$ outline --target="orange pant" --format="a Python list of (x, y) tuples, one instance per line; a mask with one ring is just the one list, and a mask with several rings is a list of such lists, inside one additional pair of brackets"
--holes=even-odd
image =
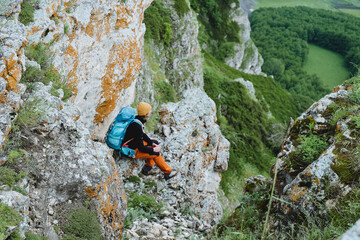
[(145, 165), (148, 166), (153, 167), (155, 163), (161, 170), (164, 174), (168, 174), (170, 173), (172, 169), (168, 166), (163, 158), (159, 153), (158, 157), (157, 155), (149, 155), (151, 154), (141, 152), (137, 149), (135, 149), (135, 158), (138, 158), (145, 159), (146, 163)]

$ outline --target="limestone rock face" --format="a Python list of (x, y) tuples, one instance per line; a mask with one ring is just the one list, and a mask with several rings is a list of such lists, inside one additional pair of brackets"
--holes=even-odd
[[(162, 173), (157, 169), (157, 176), (147, 178), (156, 183), (157, 190), (145, 189), (142, 182), (139, 187), (131, 183), (125, 183), (128, 191), (146, 195), (151, 193), (157, 200), (165, 205), (166, 212), (170, 213), (169, 217), (164, 216), (149, 221), (139, 220), (134, 222), (126, 232), (127, 236), (137, 240), (136, 236), (150, 238), (149, 231), (157, 227), (160, 232), (157, 236), (162, 239), (173, 239), (176, 229), (181, 227), (185, 233), (199, 234), (204, 231), (209, 231), (220, 219), (222, 215), (222, 209), (217, 198), (217, 193), (221, 177), (220, 172), (225, 171), (227, 167), (230, 143), (222, 136), (219, 127), (216, 123), (216, 108), (215, 104), (202, 89), (196, 88), (184, 91), (184, 99), (176, 103), (167, 103), (160, 108), (161, 123), (159, 135), (151, 137), (161, 139), (162, 155), (170, 167), (177, 169), (179, 173), (173, 178), (166, 182), (162, 177)], [(119, 159), (124, 176), (136, 175), (142, 166), (142, 162), (126, 159)], [(190, 210), (197, 215), (192, 216), (185, 213)], [(173, 224), (164, 224), (171, 220)], [(144, 228), (149, 230), (142, 232)], [(161, 228), (156, 226), (160, 224)]]
[(355, 225), (351, 228), (338, 239), (340, 240), (359, 240), (360, 238), (360, 220), (358, 220)]
[(231, 15), (233, 21), (237, 22), (240, 27), (239, 35), (241, 42), (236, 44), (234, 47), (234, 56), (226, 58), (225, 62), (229, 66), (244, 72), (252, 74), (261, 74), (261, 67), (263, 63), (263, 60), (258, 50), (253, 42), (250, 37), (250, 23), (248, 19), (248, 15), (240, 6), (239, 8), (233, 7)]
[(163, 129), (170, 128), (170, 132), (167, 132), (166, 141), (163, 143), (165, 152), (164, 157), (171, 161), (173, 167), (180, 171), (180, 175), (175, 178), (173, 186), (182, 188), (185, 194), (191, 198), (194, 207), (200, 214), (202, 219), (207, 222), (217, 222), (221, 216), (221, 207), (217, 201), (217, 192), (221, 177), (219, 173), (227, 169), (227, 162), (229, 155), (229, 142), (222, 136), (219, 128), (216, 124), (216, 107), (214, 103), (204, 92), (199, 89), (192, 89), (184, 93), (185, 99), (178, 103), (169, 103), (162, 107), (161, 112), (161, 121), (163, 125)]
[[(357, 151), (359, 130), (355, 127), (353, 116), (357, 113), (358, 105), (346, 99), (348, 92), (344, 87), (340, 86), (337, 91), (330, 94), (315, 103), (294, 122), (290, 128), (277, 159), (277, 165), (273, 167), (272, 172), (277, 168), (276, 190), (278, 197), (291, 204), (283, 202), (278, 202), (278, 206), (283, 215), (279, 218), (285, 218), (287, 222), (293, 216), (303, 214), (306, 216), (314, 215), (319, 216), (325, 210), (318, 206), (326, 206), (331, 209), (334, 202), (335, 206), (338, 200), (347, 195), (352, 189), (352, 179), (356, 178), (358, 172)], [(338, 118), (336, 116), (341, 112), (349, 112)], [(312, 144), (310, 149), (306, 144)]]
[[(10, 92), (18, 93), (18, 85), (22, 73), (25, 69), (25, 58), (23, 48), (27, 42), (31, 44), (43, 43), (49, 45), (51, 50), (54, 54), (54, 66), (66, 79), (68, 84), (74, 87), (75, 95), (72, 100), (81, 112), (81, 120), (93, 131), (95, 139), (102, 139), (110, 123), (121, 107), (133, 102), (135, 90), (135, 82), (141, 67), (141, 50), (143, 46), (143, 38), (145, 31), (145, 26), (142, 22), (145, 9), (149, 6), (152, 0), (136, 1), (126, 1), (108, 0), (104, 1), (72, 0), (63, 1), (53, 0), (40, 0), (35, 10), (33, 22), (25, 26), (17, 20), (21, 10), (20, 6), (23, 1), (2, 1), (0, 8), (0, 18), (2, 27), (0, 31), (0, 51), (1, 55), (0, 66), (0, 80), (1, 84), (0, 101), (2, 112), (9, 116), (9, 110), (16, 113), (18, 104), (9, 103), (9, 96)], [(9, 117), (2, 120), (0, 145), (2, 145), (10, 129), (9, 124)], [(4, 90), (3, 84), (7, 84)]]
[(25, 58), (23, 46), (26, 42), (26, 30), (24, 26), (15, 19), (8, 19), (4, 16), (9, 16), (19, 11), (18, 1), (4, 5), (0, 4), (1, 11), (5, 11), (4, 13), (0, 13), (0, 23), (2, 26), (0, 29), (0, 150), (4, 144), (11, 129), (11, 122), (15, 117), (21, 103), (21, 94), (24, 90), (23, 86), (19, 84), (25, 64)]
[[(173, 27), (177, 31), (174, 31), (171, 40), (170, 47), (167, 49), (150, 41), (145, 43), (145, 50), (140, 74), (136, 87), (139, 100), (153, 103), (155, 109), (158, 106), (155, 99), (156, 91), (154, 88), (154, 82), (163, 80), (171, 84), (180, 97), (184, 91), (191, 88), (196, 87), (202, 88), (204, 84), (203, 79), (202, 64), (201, 49), (197, 39), (198, 33), (198, 22), (196, 18), (196, 14), (191, 10), (182, 17), (178, 16), (176, 11), (173, 6), (173, 1), (167, 0), (163, 2), (165, 8), (170, 10)], [(189, 5), (188, 1), (185, 2)]]
[[(88, 198), (92, 199), (92, 202), (102, 224), (106, 239), (117, 239), (121, 236), (126, 206), (126, 198), (120, 174), (107, 146), (101, 143), (92, 141), (90, 132), (80, 120), (80, 111), (72, 104), (63, 102), (49, 93), (51, 86), (46, 86), (41, 83), (37, 83), (35, 93), (31, 94), (25, 104), (36, 104), (38, 111), (42, 112), (38, 125), (29, 129), (25, 128), (21, 133), (22, 139), (29, 139), (22, 143), (22, 148), (26, 150), (27, 161), (18, 162), (18, 167), (28, 173), (22, 188), (27, 189), (28, 196), (12, 197), (13, 192), (1, 192), (0, 202), (19, 208), (24, 217), (24, 223), (29, 222), (25, 229), (43, 234), (47, 237), (54, 236), (54, 227), (66, 210), (71, 209)], [(8, 157), (1, 154), (2, 159)]]

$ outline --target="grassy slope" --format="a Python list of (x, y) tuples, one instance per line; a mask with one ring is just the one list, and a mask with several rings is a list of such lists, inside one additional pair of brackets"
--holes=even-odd
[(348, 70), (346, 68), (344, 63), (344, 59), (341, 55), (328, 50), (317, 46), (313, 44), (309, 44), (310, 51), (307, 59), (304, 65), (304, 70), (310, 74), (316, 74), (326, 87), (332, 88), (337, 85), (342, 84), (349, 76)]
[[(284, 123), (285, 126), (290, 118), (297, 115), (294, 102), (294, 98), (284, 90), (277, 86), (272, 78), (255, 75), (251, 75), (243, 73), (232, 68), (217, 60), (209, 54), (205, 52), (204, 57), (204, 72), (205, 90), (210, 97), (214, 100), (217, 106), (218, 119), (222, 132), (231, 143), (229, 167), (227, 171), (222, 174), (223, 178), (221, 182), (221, 186), (225, 193), (230, 198), (234, 198), (241, 194), (244, 178), (259, 174), (267, 175), (275, 155), (273, 151), (277, 146), (268, 139), (274, 123)], [(251, 99), (246, 88), (240, 83), (232, 80), (242, 78), (253, 83), (256, 91), (256, 95), (259, 101), (255, 101)], [(269, 119), (266, 113), (270, 110), (274, 117)]]

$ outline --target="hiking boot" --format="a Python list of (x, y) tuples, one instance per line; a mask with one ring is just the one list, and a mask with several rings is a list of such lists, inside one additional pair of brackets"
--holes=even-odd
[(168, 174), (164, 174), (165, 181), (166, 180), (168, 180), (176, 176), (178, 172), (176, 169), (172, 169), (170, 173)]
[(154, 175), (158, 172), (152, 167), (148, 166), (144, 166), (141, 171), (142, 174), (146, 176), (150, 175)]

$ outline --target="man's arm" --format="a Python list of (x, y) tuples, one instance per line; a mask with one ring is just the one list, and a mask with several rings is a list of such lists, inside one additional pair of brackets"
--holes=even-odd
[(142, 128), (143, 127), (138, 124), (137, 123), (135, 129), (134, 127), (135, 132), (135, 136), (136, 136), (133, 141), (134, 141), (134, 145), (137, 146), (138, 150), (142, 152), (147, 153), (151, 155), (159, 155), (159, 153), (154, 151), (152, 147), (149, 147), (145, 146), (143, 140), (147, 142), (150, 146), (152, 146), (152, 142), (150, 138), (143, 132)]

